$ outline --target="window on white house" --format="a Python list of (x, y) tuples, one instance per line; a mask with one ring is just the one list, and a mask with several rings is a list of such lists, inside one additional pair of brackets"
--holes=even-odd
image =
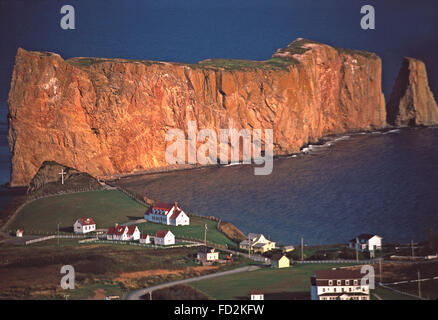
[(333, 280), (329, 280), (328, 282), (329, 286), (332, 286), (333, 284)]
[(337, 285), (341, 285), (342, 281), (341, 283), (341, 280), (337, 280)]
[(358, 285), (358, 280), (354, 280), (354, 285)]
[(347, 285), (348, 286), (350, 282), (349, 280), (345, 280), (345, 285)]

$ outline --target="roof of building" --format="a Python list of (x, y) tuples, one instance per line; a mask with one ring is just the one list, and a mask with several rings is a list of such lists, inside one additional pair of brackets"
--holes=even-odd
[(284, 254), (276, 253), (272, 255), (270, 259), (271, 261), (274, 260), (272, 261), (277, 261), (281, 259), (283, 257), (287, 257), (285, 258), (290, 259)]
[(201, 246), (199, 250), (199, 252), (204, 253), (211, 253), (215, 252), (215, 249), (211, 247), (205, 246)]
[(315, 271), (315, 278), (318, 280), (328, 280), (347, 279), (360, 279), (364, 276), (360, 273), (360, 270), (348, 270), (339, 269), (335, 270), (319, 270)]
[(251, 295), (262, 295), (265, 293), (260, 289), (255, 289), (251, 291)]
[(159, 238), (163, 238), (169, 233), (173, 234), (172, 233), (170, 230), (158, 230), (155, 235), (155, 237)]
[(173, 211), (172, 217), (171, 215), (170, 218), (172, 220), (177, 218), (182, 212), (182, 210), (177, 208)]
[(269, 244), (267, 243), (257, 243), (252, 247), (261, 248), (265, 246)]
[(125, 229), (126, 231), (129, 236), (133, 235), (133, 234), (137, 228), (138, 227), (134, 225), (132, 226), (124, 226), (110, 227), (107, 232), (107, 234), (114, 235), (122, 235), (125, 233)]
[(171, 209), (174, 206), (171, 204), (167, 203), (157, 202), (157, 203), (153, 205), (153, 209), (159, 209), (167, 211)]
[(251, 241), (257, 241), (260, 239), (258, 238), (264, 237), (263, 234), (251, 233), (249, 233), (247, 238), (251, 239)]
[(140, 237), (142, 239), (146, 239), (150, 236), (147, 234), (141, 234)]
[(86, 217), (88, 218), (79, 218), (78, 220), (81, 224), (82, 225), (93, 225), (95, 224), (94, 220), (90, 217)]
[[(364, 240), (366, 241), (370, 239), (375, 236), (380, 237), (378, 238), (383, 238), (379, 236), (374, 234), (359, 234), (361, 235), (357, 236), (358, 240)], [(356, 240), (356, 238), (352, 239), (351, 238), (350, 242), (355, 242)]]

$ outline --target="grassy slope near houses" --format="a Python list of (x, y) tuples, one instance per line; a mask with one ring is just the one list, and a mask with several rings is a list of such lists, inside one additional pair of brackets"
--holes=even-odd
[[(56, 239), (28, 246), (19, 246), (4, 244), (0, 244), (0, 274), (2, 275), (0, 283), (0, 299), (64, 299), (65, 294), (69, 295), (68, 299), (101, 299), (106, 295), (117, 295), (121, 297), (129, 291), (162, 283), (202, 275), (235, 267), (247, 261), (243, 259), (234, 263), (215, 266), (199, 266), (195, 264), (197, 248), (177, 248), (162, 250), (126, 245), (78, 244), (77, 240), (67, 239), (61, 239), (59, 248)], [(75, 290), (63, 291), (59, 285), (62, 275), (59, 271), (63, 265), (72, 265), (75, 270)]]
[(129, 221), (131, 217), (142, 218), (146, 208), (142, 205), (131, 199), (122, 192), (115, 190), (107, 190), (103, 191), (95, 191), (53, 196), (36, 200), (26, 205), (19, 213), (8, 229), (23, 228), (25, 233), (29, 233), (33, 231), (54, 232), (57, 230), (57, 223), (61, 222), (60, 229), (65, 230), (72, 227), (77, 218), (84, 217), (92, 217), (96, 223), (97, 228), (106, 228), (115, 224)]
[[(47, 232), (56, 232), (58, 222), (60, 222), (60, 231), (73, 232), (72, 226), (78, 217), (92, 217), (96, 223), (97, 228), (107, 228), (117, 223), (121, 224), (131, 220), (143, 218), (144, 213), (147, 208), (139, 203), (133, 200), (123, 193), (117, 190), (106, 190), (102, 191), (95, 191), (53, 196), (36, 200), (26, 205), (18, 214), (8, 229), (13, 230), (20, 228), (24, 229), (25, 234), (37, 234)], [(175, 234), (177, 238), (183, 238), (203, 241), (205, 224), (208, 226), (207, 238), (208, 242), (224, 245), (235, 245), (234, 242), (218, 230), (216, 221), (198, 217), (191, 217), (191, 222), (190, 226), (180, 226), (176, 227), (153, 223), (142, 223), (138, 224), (140, 231), (144, 233), (152, 234), (161, 229), (169, 229)]]
[(193, 240), (204, 241), (204, 236), (205, 224), (207, 224), (208, 231), (207, 232), (207, 241), (210, 243), (225, 245), (236, 245), (233, 241), (229, 239), (222, 233), (217, 229), (217, 222), (212, 220), (192, 216), (190, 219), (190, 226), (168, 226), (166, 225), (148, 222), (137, 224), (137, 225), (142, 233), (146, 233), (152, 235), (157, 231), (161, 229), (168, 229), (175, 234), (176, 238), (191, 239)]
[(216, 299), (249, 299), (251, 291), (258, 289), (263, 291), (266, 299), (286, 299), (290, 300), (297, 299), (302, 299), (306, 300), (310, 299), (310, 278), (315, 270), (324, 269), (341, 266), (336, 264), (326, 264), (322, 265), (314, 264), (309, 265), (295, 265), (289, 268), (280, 269), (266, 268), (258, 270), (201, 281), (190, 284), (191, 286)]

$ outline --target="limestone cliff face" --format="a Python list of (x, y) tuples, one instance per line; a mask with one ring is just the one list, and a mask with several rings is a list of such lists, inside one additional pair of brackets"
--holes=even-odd
[(279, 49), (271, 59), (264, 61), (220, 60), (207, 60), (194, 65), (187, 64), (115, 59), (76, 58), (65, 61), (57, 54), (18, 50), (9, 95), (9, 141), (12, 158), (11, 186), (27, 185), (44, 161), (54, 161), (98, 177), (102, 177), (168, 166), (165, 160), (165, 132), (173, 127), (187, 130), (187, 120), (196, 120), (199, 130), (204, 128), (221, 129), (274, 129), (274, 154), (289, 154), (298, 151), (304, 144), (317, 140), (325, 135), (385, 127), (386, 123), (385, 103), (381, 88), (381, 61), (375, 54), (334, 48), (330, 46), (299, 39), (284, 49)]
[(425, 125), (425, 126), (438, 124), (438, 108), (433, 95), (429, 87), (427, 73), (425, 65), (422, 61), (416, 59), (405, 57), (403, 60), (402, 65), (391, 94), (387, 107), (387, 117), (388, 123), (398, 126), (408, 126)]

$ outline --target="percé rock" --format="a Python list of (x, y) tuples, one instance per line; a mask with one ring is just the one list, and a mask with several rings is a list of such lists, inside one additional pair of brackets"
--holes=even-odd
[(205, 128), (218, 129), (274, 129), (274, 153), (280, 155), (298, 152), (303, 145), (316, 141), (323, 136), (359, 130), (370, 130), (386, 126), (385, 102), (381, 87), (381, 59), (373, 53), (336, 48), (304, 39), (297, 39), (286, 48), (277, 50), (273, 57), (264, 61), (210, 59), (194, 64), (173, 63), (139, 60), (92, 58), (76, 58), (65, 60), (56, 53), (31, 52), (20, 48), (17, 52), (9, 96), (9, 141), (12, 161), (11, 186), (27, 185), (42, 163), (47, 160), (55, 161), (102, 178), (152, 169), (168, 167), (165, 160), (165, 134), (168, 129), (181, 128), (187, 133), (187, 120), (195, 120), (199, 130)]
[(387, 120), (389, 124), (397, 126), (426, 126), (438, 124), (438, 108), (434, 96), (429, 87), (427, 73), (425, 64), (421, 61), (417, 59), (404, 57), (401, 68), (393, 88), (387, 107)]

